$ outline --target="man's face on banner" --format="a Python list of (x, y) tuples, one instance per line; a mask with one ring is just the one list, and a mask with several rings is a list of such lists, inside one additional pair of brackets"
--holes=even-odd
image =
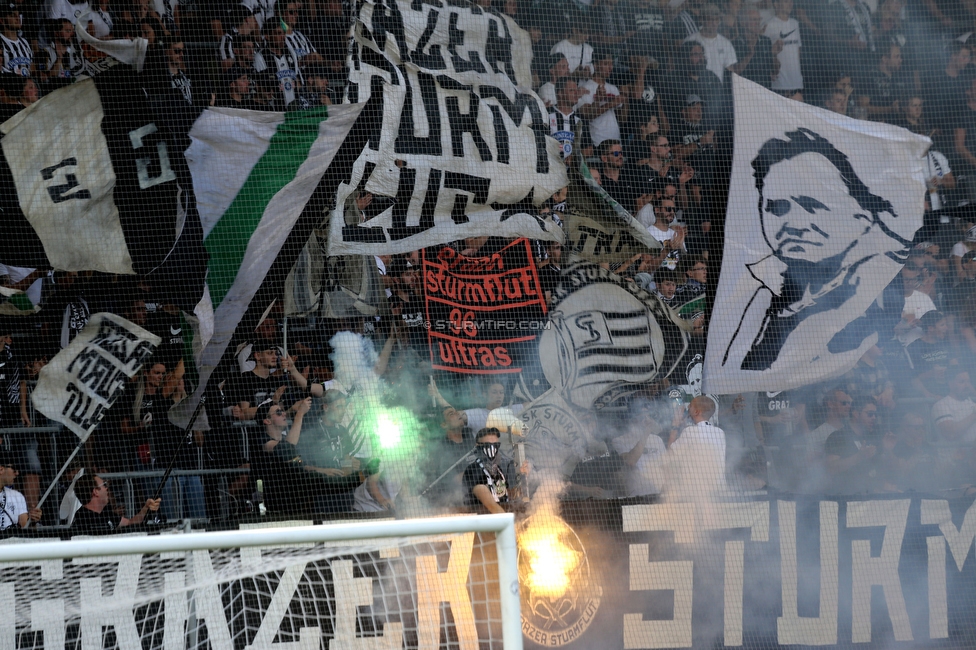
[(777, 255), (786, 261), (791, 259), (818, 262), (844, 252), (854, 240), (862, 236), (871, 226), (870, 217), (850, 194), (838, 171), (825, 157), (815, 153), (804, 153), (794, 158), (774, 164), (766, 176), (763, 191), (761, 216), (764, 238)]

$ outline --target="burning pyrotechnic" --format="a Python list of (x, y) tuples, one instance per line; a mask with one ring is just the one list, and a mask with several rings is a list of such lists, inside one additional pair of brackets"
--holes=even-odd
[(583, 558), (581, 554), (563, 541), (564, 536), (571, 536), (572, 532), (566, 523), (556, 515), (546, 513), (536, 515), (528, 519), (520, 533), (518, 541), (524, 563), (521, 573), (526, 586), (534, 594), (550, 598), (559, 598), (570, 588), (573, 574)]

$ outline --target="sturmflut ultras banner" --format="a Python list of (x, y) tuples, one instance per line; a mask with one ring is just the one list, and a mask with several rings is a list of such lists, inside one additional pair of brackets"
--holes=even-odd
[(923, 164), (929, 139), (891, 125), (857, 120), (783, 98), (734, 75), (735, 143), (722, 267), (710, 326), (704, 372), (704, 392), (720, 394), (791, 389), (842, 374), (852, 368), (865, 351), (878, 341), (877, 329), (887, 315), (900, 318), (900, 306), (885, 303), (881, 293), (903, 266), (915, 233), (922, 224), (925, 183)]
[[(550, 221), (541, 219), (533, 210), (568, 182), (557, 142), (551, 138), (544, 104), (531, 89), (531, 40), (510, 17), (470, 4), (383, 0), (360, 3), (350, 64), (349, 101), (363, 102), (376, 93), (383, 93), (383, 128), (371, 136), (369, 145), (355, 165), (351, 183), (341, 187), (329, 237), (329, 255), (405, 253), (428, 246), (474, 236), (527, 237), (561, 242), (563, 232)], [(381, 208), (367, 211), (361, 222), (358, 212), (345, 211), (346, 201), (357, 190), (369, 192)]]
[(463, 257), (451, 247), (425, 250), (423, 262), (428, 331), (433, 369), (473, 374), (519, 373), (527, 355), (535, 354), (537, 349), (533, 343), (547, 323), (545, 300), (528, 240), (520, 239), (487, 257)]
[(61, 423), (84, 441), (98, 424), (123, 391), (128, 383), (161, 342), (159, 337), (121, 317), (110, 313), (97, 313), (92, 315), (84, 329), (40, 371), (37, 387), (31, 395), (35, 408), (49, 418)]

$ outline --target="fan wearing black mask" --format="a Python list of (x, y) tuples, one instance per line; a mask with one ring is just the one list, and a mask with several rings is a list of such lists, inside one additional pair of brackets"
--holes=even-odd
[[(475, 461), (468, 465), (463, 476), (465, 491), (465, 505), (476, 508), (479, 504), (493, 514), (498, 514), (506, 512), (500, 504), (508, 503), (512, 484), (505, 472), (498, 464), (503, 460), (500, 455), (500, 432), (494, 427), (480, 429), (475, 437), (477, 448)], [(511, 464), (505, 459), (505, 465)]]

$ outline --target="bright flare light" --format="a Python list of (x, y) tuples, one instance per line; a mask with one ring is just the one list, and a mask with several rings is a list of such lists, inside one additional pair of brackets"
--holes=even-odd
[(563, 534), (571, 532), (569, 528), (559, 517), (552, 515), (536, 515), (529, 519), (519, 536), (519, 545), (527, 560), (526, 585), (533, 593), (551, 598), (559, 598), (570, 588), (572, 572), (579, 566), (583, 555), (561, 541)]
[(387, 449), (397, 446), (401, 440), (402, 428), (402, 422), (392, 414), (381, 412), (377, 418), (377, 432), (380, 444), (382, 448)]

